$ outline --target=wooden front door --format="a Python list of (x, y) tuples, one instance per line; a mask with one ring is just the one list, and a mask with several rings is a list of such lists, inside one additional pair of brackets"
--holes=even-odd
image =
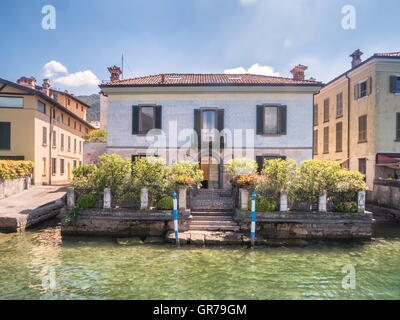
[(220, 167), (219, 162), (217, 158), (210, 155), (211, 156), (203, 156), (202, 155), (200, 164), (203, 171), (204, 180), (203, 183), (203, 188), (212, 189), (219, 189), (219, 173)]

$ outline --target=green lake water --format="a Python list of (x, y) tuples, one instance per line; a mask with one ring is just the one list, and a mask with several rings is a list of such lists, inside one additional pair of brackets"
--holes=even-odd
[[(400, 226), (391, 224), (386, 228), (379, 228), (371, 241), (357, 242), (316, 242), (297, 245), (281, 245), (251, 249), (243, 247), (212, 247), (208, 248), (154, 244), (121, 245), (113, 238), (61, 238), (59, 226), (49, 226), (13, 235), (0, 234), (0, 299), (400, 299)], [(342, 288), (342, 280), (345, 275), (341, 269), (346, 265), (354, 266), (356, 274), (356, 286), (355, 290)], [(55, 288), (49, 288), (48, 275), (53, 275)]]

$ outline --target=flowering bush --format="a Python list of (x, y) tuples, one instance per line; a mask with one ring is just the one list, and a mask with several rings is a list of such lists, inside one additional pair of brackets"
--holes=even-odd
[(235, 182), (236, 178), (241, 175), (247, 175), (254, 174), (257, 170), (257, 165), (256, 161), (245, 158), (238, 158), (240, 159), (235, 159), (229, 160), (227, 165), (225, 167), (226, 169), (229, 173), (233, 182)]
[[(172, 176), (170, 177), (177, 177), (184, 176), (191, 179), (193, 181), (188, 184), (192, 185), (196, 185), (198, 187), (200, 187), (203, 180), (203, 172), (199, 167), (199, 163), (197, 162), (193, 163), (189, 161), (177, 161), (179, 162), (175, 162), (172, 166), (172, 172), (171, 170)], [(173, 178), (172, 180), (173, 184), (175, 184), (175, 180)]]
[(35, 166), (34, 162), (30, 161), (23, 161), (5, 160), (1, 160), (0, 163), (0, 179), (4, 180), (7, 179), (13, 179), (27, 176), (32, 173)]
[(191, 178), (185, 175), (172, 175), (172, 178), (174, 182), (178, 185), (183, 186), (190, 186), (194, 184), (194, 180)]
[(256, 176), (253, 174), (243, 174), (241, 175), (240, 175), (235, 179), (234, 184), (239, 187), (244, 188), (254, 187), (255, 182), (256, 180)]

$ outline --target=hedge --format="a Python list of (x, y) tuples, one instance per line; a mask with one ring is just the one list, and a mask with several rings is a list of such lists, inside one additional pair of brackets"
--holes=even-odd
[(30, 161), (24, 161), (4, 160), (0, 160), (0, 179), (4, 180), (7, 179), (13, 179), (27, 176), (33, 172), (34, 166), (35, 168), (34, 162)]

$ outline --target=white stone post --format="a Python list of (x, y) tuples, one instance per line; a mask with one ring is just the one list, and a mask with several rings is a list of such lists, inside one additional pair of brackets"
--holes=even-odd
[(184, 211), (186, 210), (186, 199), (187, 191), (185, 187), (179, 187), (178, 194), (178, 209)]
[(366, 193), (365, 191), (361, 191), (359, 192), (358, 193), (358, 213), (365, 213), (365, 203)]
[(288, 211), (288, 207), (287, 202), (288, 196), (286, 191), (282, 191), (280, 197), (280, 211), (282, 212), (286, 212)]
[(141, 209), (147, 209), (148, 207), (148, 189), (146, 188), (142, 188), (141, 191)]
[(75, 207), (75, 201), (74, 188), (70, 187), (67, 190), (67, 208), (69, 208), (70, 209)]
[(327, 212), (327, 195), (325, 192), (323, 195), (319, 197), (319, 204), (318, 206), (319, 212)]
[(110, 188), (105, 188), (104, 191), (103, 204), (103, 208), (106, 209), (111, 209), (111, 192)]
[(29, 175), (25, 177), (25, 189), (29, 189), (31, 185), (31, 176)]
[(247, 189), (241, 188), (239, 190), (239, 206), (241, 210), (248, 210), (249, 192)]

